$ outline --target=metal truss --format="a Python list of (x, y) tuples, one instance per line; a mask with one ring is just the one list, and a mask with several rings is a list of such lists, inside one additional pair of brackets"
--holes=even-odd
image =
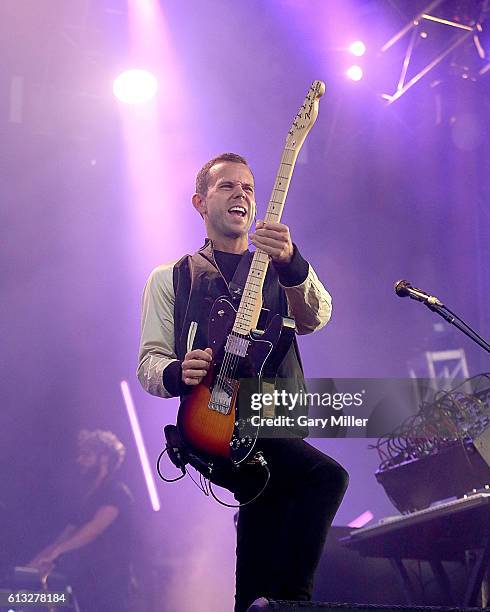
[[(384, 54), (400, 40), (406, 36), (410, 36), (396, 89), (393, 93), (383, 93), (381, 97), (391, 104), (397, 100), (419, 81), (439, 64), (451, 53), (466, 42), (472, 39), (475, 50), (481, 60), (487, 60), (486, 64), (479, 71), (477, 75), (481, 76), (490, 70), (490, 62), (480, 40), (483, 22), (490, 17), (490, 0), (480, 0), (480, 11), (477, 19), (466, 24), (442, 18), (435, 15), (433, 11), (447, 4), (447, 0), (435, 0), (418, 14), (401, 30), (385, 43), (379, 53)], [(440, 53), (430, 59), (426, 65), (407, 81), (407, 75), (416, 43), (420, 37), (424, 38), (427, 36), (422, 27), (427, 21), (439, 24), (446, 29), (450, 28), (453, 33)]]

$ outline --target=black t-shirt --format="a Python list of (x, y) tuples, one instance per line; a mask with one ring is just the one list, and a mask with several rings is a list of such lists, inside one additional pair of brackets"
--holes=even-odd
[(221, 273), (223, 275), (227, 282), (230, 282), (242, 257), (242, 254), (237, 254), (214, 250), (214, 254), (216, 262)]
[(88, 601), (94, 610), (99, 597), (103, 597), (112, 592), (112, 602), (115, 595), (126, 598), (131, 577), (131, 552), (133, 548), (131, 522), (131, 509), (133, 498), (127, 486), (118, 480), (110, 480), (104, 483), (87, 498), (73, 514), (70, 523), (78, 528), (92, 520), (99, 509), (105, 506), (112, 506), (117, 508), (119, 512), (115, 520), (92, 542), (78, 549), (70, 551), (61, 556), (57, 565), (57, 570), (65, 574), (71, 583), (81, 604)]
[[(287, 264), (282, 264), (274, 263), (280, 282), (283, 286), (295, 286), (301, 284), (307, 277), (309, 268), (309, 264), (304, 260), (296, 246), (294, 245), (292, 261)], [(185, 394), (189, 390), (182, 381), (182, 377), (181, 361), (177, 360), (170, 363), (164, 370), (162, 379), (164, 387), (168, 390), (171, 395), (176, 396)], [(231, 281), (235, 273), (243, 254), (237, 254), (214, 250), (213, 252), (217, 266), (228, 284)]]

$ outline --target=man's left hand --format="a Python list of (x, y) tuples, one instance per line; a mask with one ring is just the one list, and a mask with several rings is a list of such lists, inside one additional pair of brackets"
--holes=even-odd
[(269, 255), (273, 262), (284, 264), (290, 263), (293, 255), (293, 248), (288, 225), (270, 221), (266, 222), (257, 219), (256, 226), (256, 231), (250, 235), (251, 242), (258, 248), (262, 250)]

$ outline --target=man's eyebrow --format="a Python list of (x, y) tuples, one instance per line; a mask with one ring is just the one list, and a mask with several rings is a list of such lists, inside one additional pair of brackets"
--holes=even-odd
[(222, 178), (217, 180), (216, 184), (219, 185), (229, 183), (234, 185), (239, 184), (240, 184), (245, 187), (250, 187), (254, 188), (254, 184), (253, 183), (238, 181), (234, 181), (230, 179), (226, 179)]

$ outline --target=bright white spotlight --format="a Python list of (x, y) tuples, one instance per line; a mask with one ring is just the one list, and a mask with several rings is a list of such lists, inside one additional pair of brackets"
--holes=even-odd
[(346, 76), (350, 79), (354, 81), (360, 81), (363, 77), (363, 71), (361, 67), (357, 65), (352, 65), (354, 66), (349, 67), (347, 71), (346, 72)]
[(366, 51), (366, 47), (364, 43), (362, 41), (358, 40), (353, 42), (349, 45), (349, 51), (354, 55), (358, 57), (360, 57), (364, 55)]
[(129, 418), (141, 464), (149, 495), (152, 507), (155, 512), (160, 510), (161, 507), (155, 483), (150, 466), (148, 456), (139, 423), (134, 404), (127, 381), (123, 380), (120, 384), (121, 391), (125, 402)]
[(140, 69), (132, 69), (123, 72), (115, 78), (113, 86), (113, 92), (116, 97), (123, 102), (131, 105), (142, 104), (147, 102), (155, 96), (158, 89), (158, 83), (156, 77), (148, 71)]

